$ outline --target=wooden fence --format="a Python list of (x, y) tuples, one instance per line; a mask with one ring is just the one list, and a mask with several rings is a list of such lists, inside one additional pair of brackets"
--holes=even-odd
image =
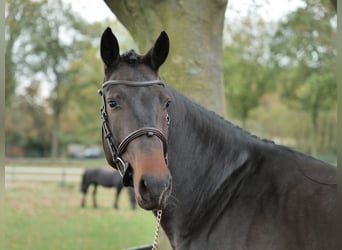
[(80, 182), (82, 173), (83, 173), (84, 169), (80, 168), (56, 167), (34, 167), (28, 166), (30, 167), (24, 166), (5, 166), (5, 183), (11, 182), (28, 181), (54, 182), (60, 182), (62, 185), (68, 182)]

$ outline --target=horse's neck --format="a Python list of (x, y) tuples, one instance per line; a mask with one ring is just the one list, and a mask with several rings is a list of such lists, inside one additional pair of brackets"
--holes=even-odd
[(169, 140), (171, 154), (176, 160), (175, 165), (182, 165), (185, 160), (187, 166), (182, 167), (182, 174), (194, 174), (191, 170), (196, 170), (196, 174), (215, 172), (228, 167), (232, 170), (242, 163), (240, 157), (245, 158), (252, 144), (260, 144), (260, 139), (253, 136), (234, 125), (228, 122), (213, 112), (207, 110), (184, 97), (178, 94), (176, 103), (171, 115), (170, 139)]
[[(169, 133), (169, 150), (170, 170), (174, 180), (174, 188), (173, 197), (175, 201), (171, 200), (176, 208), (178, 214), (179, 224), (186, 218), (186, 224), (190, 230), (201, 225), (196, 224), (201, 221), (205, 221), (205, 217), (211, 214), (215, 214), (224, 208), (229, 202), (229, 194), (233, 195), (233, 190), (237, 188), (241, 180), (245, 166), (248, 167), (248, 159), (250, 155), (246, 140), (247, 134), (215, 114), (193, 103), (184, 97), (177, 96), (171, 118), (171, 125)], [(237, 174), (238, 178), (230, 179), (233, 173)], [(226, 197), (223, 203), (221, 202), (223, 194)], [(232, 193), (227, 192), (231, 189)]]

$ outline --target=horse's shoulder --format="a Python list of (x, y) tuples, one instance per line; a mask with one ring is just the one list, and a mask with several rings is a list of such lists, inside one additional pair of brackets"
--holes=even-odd
[(318, 184), (327, 185), (335, 185), (337, 182), (337, 170), (334, 166), (310, 156), (299, 152), (287, 147), (275, 144), (273, 145), (268, 145), (268, 149), (265, 154), (267, 159), (263, 163), (263, 170), (268, 173), (268, 176), (274, 178), (272, 177), (280, 178), (277, 180), (294, 183), (292, 182), (304, 181), (303, 178), (310, 181)]
[(329, 164), (317, 159), (304, 155), (300, 155), (297, 160), (298, 164), (298, 169), (301, 174), (312, 181), (318, 183), (318, 184), (329, 185), (336, 185), (337, 183), (337, 168)]
[(297, 151), (284, 147), (282, 149), (283, 153), (281, 157), (278, 158), (278, 161), (282, 166), (284, 172), (290, 172), (290, 177), (296, 178), (295, 176), (306, 179), (318, 184), (327, 185), (335, 185), (337, 182), (337, 170), (334, 166), (313, 157)]

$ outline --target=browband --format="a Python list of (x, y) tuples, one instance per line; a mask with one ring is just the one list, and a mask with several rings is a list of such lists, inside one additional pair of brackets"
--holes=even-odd
[(161, 80), (142, 81), (137, 81), (121, 80), (107, 80), (109, 81), (105, 81), (102, 85), (102, 88), (104, 88), (109, 85), (124, 85), (132, 87), (143, 87), (155, 85), (160, 85), (164, 87), (165, 85), (165, 83)]

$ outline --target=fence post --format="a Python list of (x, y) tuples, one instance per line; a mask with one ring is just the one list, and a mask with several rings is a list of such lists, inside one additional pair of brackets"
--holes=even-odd
[(14, 183), (15, 181), (15, 172), (16, 168), (14, 167), (9, 168), (11, 169), (11, 182)]
[(65, 181), (66, 177), (66, 171), (65, 167), (62, 167), (62, 176), (61, 183), (61, 187), (64, 187), (65, 185), (66, 179)]

